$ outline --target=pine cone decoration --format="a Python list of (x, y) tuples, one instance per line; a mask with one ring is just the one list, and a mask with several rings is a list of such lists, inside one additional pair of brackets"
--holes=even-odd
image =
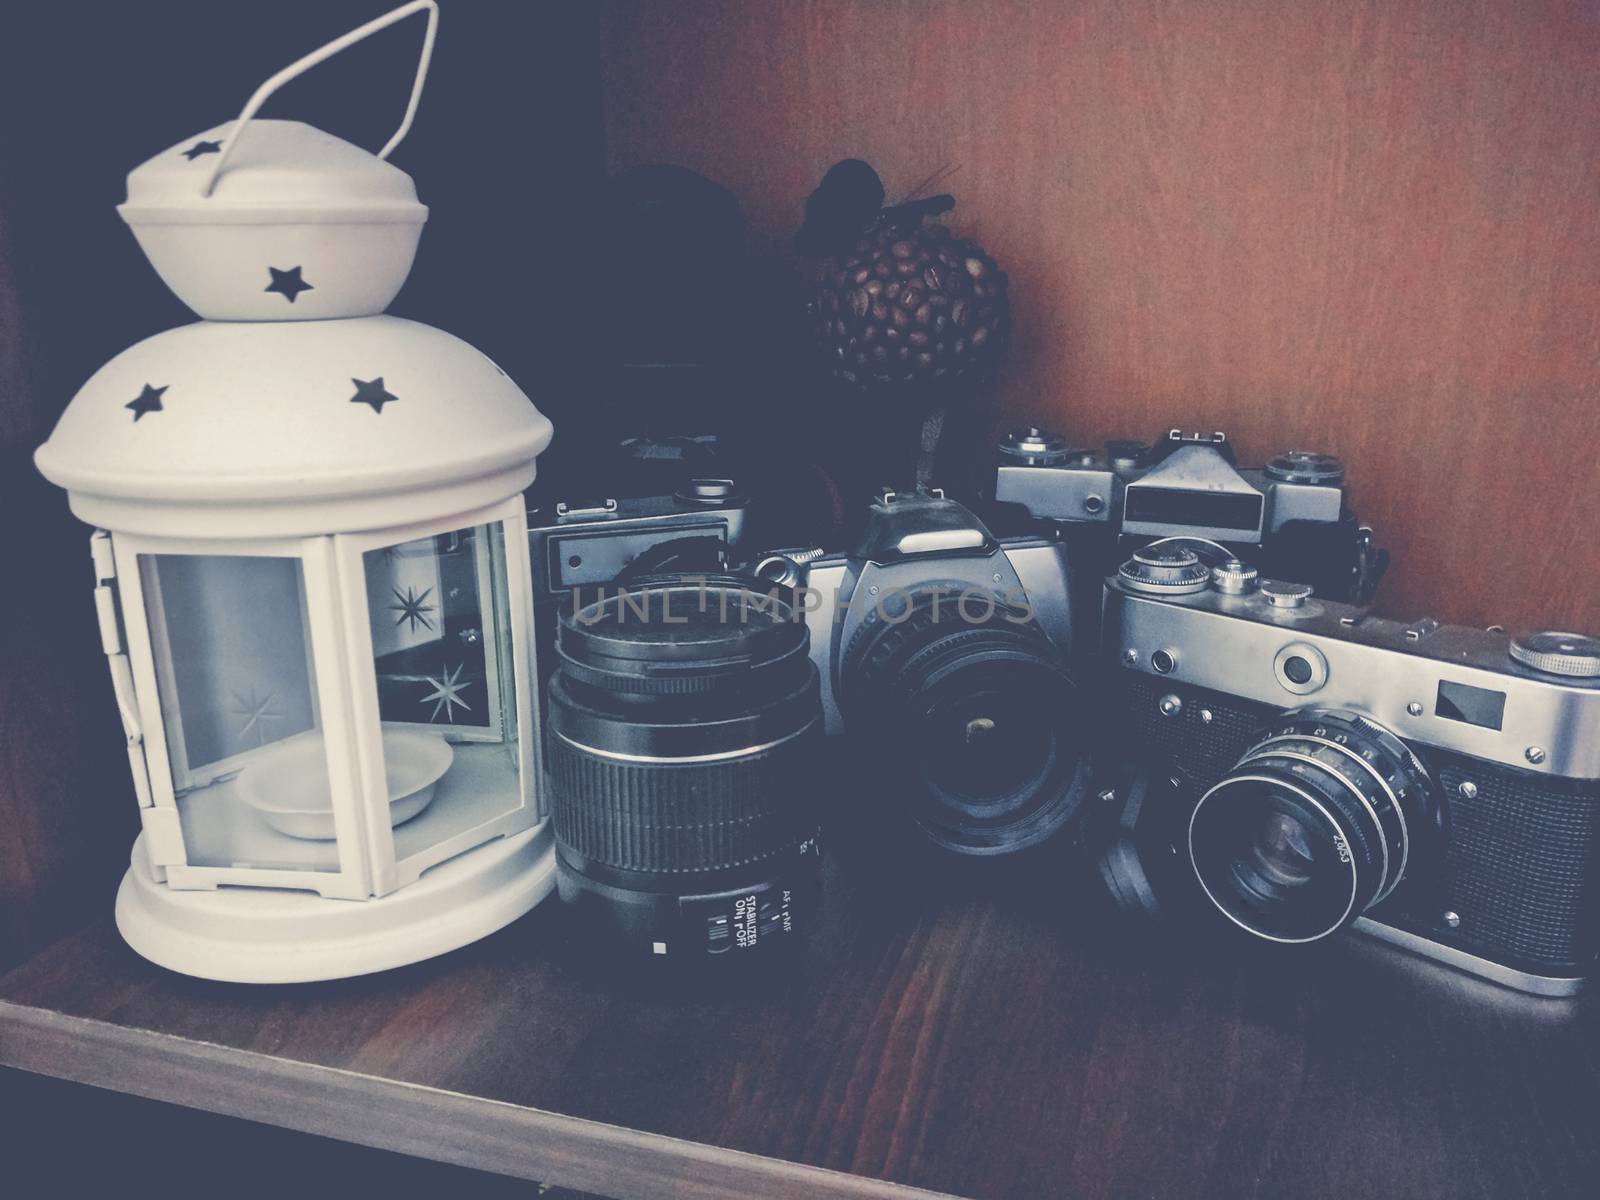
[(943, 225), (933, 224), (908, 230), (889, 228), (863, 239), (826, 279), (816, 300), (823, 344), (836, 363), (835, 372), (849, 382), (867, 385), (926, 382), (980, 372), (995, 360), (1007, 321), (1007, 279), (994, 260), (973, 241), (954, 237)]

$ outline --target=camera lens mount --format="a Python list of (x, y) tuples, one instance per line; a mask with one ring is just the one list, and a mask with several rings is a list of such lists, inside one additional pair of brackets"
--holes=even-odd
[(1026, 614), (987, 595), (978, 604), (960, 583), (926, 585), (895, 601), (892, 617), (864, 625), (846, 651), (843, 672), (848, 724), (858, 745), (889, 765), (895, 787), (909, 776), (914, 782), (907, 797), (912, 820), (936, 845), (966, 855), (992, 855), (1013, 852), (1046, 840), (1075, 816), (1088, 783), (1079, 692), (1057, 649)]
[(1232, 770), (1200, 798), (1191, 815), (1188, 838), (1191, 866), (1212, 903), (1235, 924), (1257, 936), (1276, 942), (1307, 942), (1326, 937), (1389, 896), (1404, 877), (1411, 856), (1413, 834), (1426, 826), (1425, 811), (1431, 806), (1431, 784), (1421, 763), (1400, 739), (1360, 713), (1313, 709), (1290, 714), (1246, 751)]

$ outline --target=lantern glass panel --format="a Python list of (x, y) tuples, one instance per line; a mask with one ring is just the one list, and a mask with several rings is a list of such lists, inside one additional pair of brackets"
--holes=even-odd
[(300, 560), (289, 557), (164, 554), (140, 554), (139, 562), (168, 757), (188, 865), (206, 867), (339, 871), (331, 785), (308, 628), (306, 588)]
[[(519, 743), (503, 524), (494, 522), (369, 550), (363, 556), (385, 766), (393, 821), (395, 859), (402, 864), (421, 855), (435, 858), (446, 843), (461, 844), (486, 827), (523, 807), (523, 749)], [(432, 787), (419, 811), (407, 798), (418, 787)]]

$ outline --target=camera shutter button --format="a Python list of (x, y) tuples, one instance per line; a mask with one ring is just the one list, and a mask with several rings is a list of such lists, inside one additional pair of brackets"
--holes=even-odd
[(1231, 558), (1212, 567), (1212, 584), (1217, 591), (1232, 595), (1243, 594), (1255, 587), (1258, 576), (1257, 569), (1244, 561), (1236, 558)]
[(1259, 584), (1259, 592), (1272, 607), (1284, 609), (1296, 609), (1302, 607), (1305, 601), (1313, 594), (1313, 590), (1309, 585), (1282, 581), (1268, 580)]

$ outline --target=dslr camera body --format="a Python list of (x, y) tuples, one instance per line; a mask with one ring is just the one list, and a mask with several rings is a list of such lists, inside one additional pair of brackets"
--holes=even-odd
[(1259, 469), (1236, 467), (1233, 448), (1223, 433), (1187, 433), (1175, 428), (1149, 446), (1130, 440), (1109, 441), (1104, 454), (1072, 448), (1060, 434), (1032, 428), (1006, 436), (1001, 443), (994, 499), (1023, 506), (1031, 516), (1057, 523), (1083, 559), (1079, 564), (1098, 584), (1133, 550), (1154, 540), (1178, 536), (1213, 540), (1269, 577), (1307, 582), (1326, 598), (1361, 604), (1369, 603), (1388, 564), (1388, 554), (1374, 546), (1372, 534), (1348, 507), (1343, 463), (1329, 454), (1301, 451), (1280, 453)]
[(1319, 599), (1305, 584), (1260, 580), (1237, 559), (1208, 570), (1190, 550), (1171, 544), (1138, 553), (1105, 587), (1106, 652), (1116, 658), (1113, 712), (1142, 775), (1124, 794), (1101, 793), (1120, 809), (1100, 864), (1103, 878), (1126, 906), (1214, 908), (1247, 932), (1275, 942), (1313, 942), (1347, 926), (1527, 993), (1562, 995), (1578, 990), (1600, 954), (1600, 640), (1575, 634), (1536, 633), (1513, 639), (1501, 631), (1379, 619), (1351, 606)]
[(809, 627), (812, 660), (818, 668), (827, 733), (847, 733), (860, 754), (889, 767), (888, 777), (912, 775), (910, 815), (934, 843), (963, 854), (989, 855), (1015, 851), (1042, 841), (1072, 818), (1087, 787), (1080, 693), (1066, 663), (1072, 635), (1071, 572), (1064, 544), (1040, 535), (997, 538), (972, 511), (933, 488), (907, 492), (881, 491), (872, 503), (858, 544), (843, 554), (813, 548), (775, 552), (759, 559), (754, 570), (762, 579), (796, 589)]

